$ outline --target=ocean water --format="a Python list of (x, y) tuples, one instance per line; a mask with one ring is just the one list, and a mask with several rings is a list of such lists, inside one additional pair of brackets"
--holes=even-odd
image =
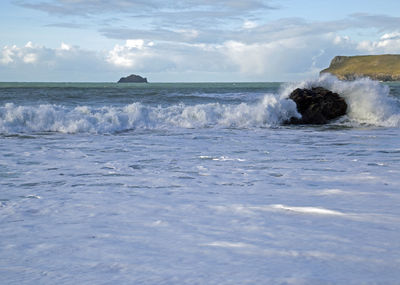
[[(364, 79), (351, 82), (342, 82), (327, 76), (319, 79), (295, 83), (260, 83), (132, 84), (122, 85), (107, 83), (0, 83), (0, 284), (400, 284), (400, 83), (381, 83)], [(289, 117), (298, 115), (294, 102), (285, 99), (295, 87), (324, 86), (343, 95), (349, 106), (348, 115), (325, 126), (289, 126), (282, 124)]]

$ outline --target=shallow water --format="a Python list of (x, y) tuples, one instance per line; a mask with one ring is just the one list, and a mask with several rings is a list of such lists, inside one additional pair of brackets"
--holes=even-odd
[[(9, 284), (316, 284), (395, 284), (400, 276), (400, 192), (399, 83), (381, 84), (365, 80), (347, 84), (327, 77), (318, 82), (314, 81), (291, 84), (264, 83), (250, 84), (151, 84), (147, 85), (83, 84), (62, 85), (0, 84), (0, 283)], [(342, 92), (351, 108), (348, 116), (327, 126), (282, 126), (282, 121), (296, 112), (291, 103), (284, 99), (289, 89), (312, 84), (323, 85)]]

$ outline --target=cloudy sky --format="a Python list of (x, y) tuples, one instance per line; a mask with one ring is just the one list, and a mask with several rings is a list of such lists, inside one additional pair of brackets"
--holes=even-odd
[(400, 0), (386, 0), (376, 1), (354, 0), (317, 1), (309, 0), (92, 0), (1, 0), (0, 8), (0, 81), (68, 81), (113, 82), (126, 75), (133, 73), (148, 77), (151, 82), (251, 81), (293, 81), (317, 77), (320, 70), (328, 66), (331, 59), (336, 55), (348, 55), (400, 53)]

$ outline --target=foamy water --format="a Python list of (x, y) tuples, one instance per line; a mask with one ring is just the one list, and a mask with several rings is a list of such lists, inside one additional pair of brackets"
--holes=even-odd
[[(343, 83), (329, 76), (316, 80), (291, 84), (155, 84), (124, 86), (109, 84), (0, 85), (0, 284), (368, 284), (395, 284), (399, 279), (400, 188), (399, 83), (384, 84), (367, 80)], [(326, 126), (283, 126), (282, 122), (297, 114), (294, 103), (286, 99), (290, 89), (319, 85), (344, 95), (350, 108), (348, 115)]]
[(80, 133), (106, 133), (121, 132), (136, 129), (166, 129), (174, 127), (187, 128), (206, 128), (211, 127), (246, 128), (275, 127), (292, 117), (301, 117), (297, 112), (295, 103), (287, 98), (291, 91), (299, 87), (303, 88), (315, 86), (322, 86), (340, 94), (344, 97), (349, 106), (348, 115), (341, 120), (342, 124), (352, 126), (368, 125), (373, 126), (400, 127), (400, 111), (399, 100), (390, 96), (389, 87), (378, 82), (364, 79), (353, 82), (343, 82), (327, 75), (315, 81), (303, 82), (296, 84), (289, 84), (274, 94), (266, 94), (255, 102), (231, 103), (208, 103), (189, 105), (182, 103), (153, 106), (144, 104), (140, 101), (120, 106), (98, 105), (92, 106), (88, 105), (68, 106), (58, 104), (18, 105), (14, 103), (6, 103), (0, 107), (0, 132), (5, 134), (43, 132)]

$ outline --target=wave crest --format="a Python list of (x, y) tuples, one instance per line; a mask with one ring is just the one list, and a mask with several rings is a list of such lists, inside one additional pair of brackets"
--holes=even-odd
[(353, 126), (368, 125), (373, 126), (400, 127), (400, 101), (389, 95), (389, 87), (368, 79), (361, 79), (350, 82), (341, 81), (331, 75), (324, 75), (318, 79), (285, 85), (279, 94), (266, 94), (259, 102), (252, 104), (248, 103), (232, 104), (213, 103), (192, 105), (177, 104), (166, 107), (153, 107), (138, 102), (119, 107), (111, 106), (96, 107), (88, 106), (69, 107), (60, 105), (48, 104), (33, 106), (18, 106), (12, 103), (8, 103), (0, 107), (0, 133), (5, 134), (44, 132), (77, 133), (111, 133), (127, 131), (137, 129), (199, 128), (219, 127), (224, 128), (258, 128), (278, 126), (292, 117), (301, 118), (296, 109), (296, 104), (291, 100), (287, 99), (291, 91), (297, 88), (308, 88), (316, 86), (321, 86), (339, 94), (345, 98), (349, 108), (346, 116), (335, 123)]
[(86, 106), (80, 106), (73, 108), (58, 105), (18, 106), (10, 102), (0, 108), (0, 134), (44, 132), (79, 133), (111, 133), (131, 130), (139, 128), (152, 129), (163, 129), (172, 127), (191, 128), (222, 127), (236, 128), (267, 127), (277, 125), (293, 116), (299, 117), (294, 101), (280, 99), (277, 95), (268, 94), (257, 104), (252, 105), (244, 103), (237, 105), (229, 105), (216, 103), (202, 104), (190, 106), (183, 104), (174, 105), (167, 107), (154, 107), (146, 106), (140, 103), (135, 103), (120, 107), (105, 106), (98, 108)]

